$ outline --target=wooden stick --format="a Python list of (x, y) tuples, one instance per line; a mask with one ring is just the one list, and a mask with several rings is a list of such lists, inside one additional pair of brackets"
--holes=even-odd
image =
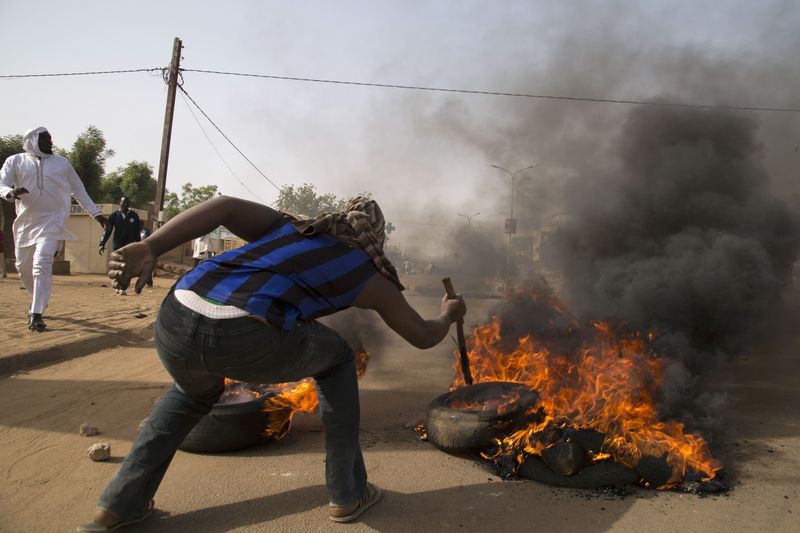
[[(459, 319), (457, 322), (457, 337), (460, 356), (460, 363), (461, 369), (466, 385), (473, 385), (473, 380), (469, 365), (463, 328), (463, 319)], [(449, 299), (456, 299), (457, 295), (451, 280), (448, 276), (442, 280), (446, 292)]]

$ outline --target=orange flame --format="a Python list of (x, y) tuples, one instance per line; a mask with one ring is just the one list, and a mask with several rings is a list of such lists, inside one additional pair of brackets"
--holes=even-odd
[(280, 438), (287, 431), (292, 418), (299, 412), (312, 413), (318, 405), (318, 400), (313, 380), (309, 378), (295, 383), (275, 385), (281, 391), (265, 403), (264, 412), (270, 414), (269, 422), (264, 431), (264, 436)]
[(369, 352), (363, 350), (356, 353), (355, 359), (357, 376), (359, 378), (365, 374), (370, 356)]
[[(520, 391), (512, 391), (504, 395), (493, 398), (481, 399), (473, 399), (469, 400), (465, 399), (457, 399), (451, 398), (448, 403), (449, 407), (463, 410), (482, 411), (492, 411), (498, 415), (502, 415), (515, 407), (520, 398)], [(487, 382), (493, 380), (483, 380)]]
[[(269, 414), (267, 426), (264, 430), (264, 436), (276, 439), (280, 438), (288, 431), (292, 418), (299, 413), (313, 413), (318, 405), (318, 399), (314, 385), (314, 380), (309, 378), (296, 382), (271, 385), (251, 385), (231, 379), (225, 378), (225, 391), (220, 402), (232, 402), (239, 398), (244, 398), (248, 401), (258, 398), (269, 391), (276, 394), (266, 401), (264, 407), (264, 412)], [(355, 359), (357, 378), (363, 376), (366, 370), (370, 355), (367, 351), (362, 350), (355, 354)]]
[(234, 403), (251, 401), (259, 398), (267, 392), (267, 386), (261, 385), (253, 385), (226, 378), (225, 377), (224, 384), (225, 388), (223, 393), (217, 403)]
[[(634, 468), (643, 456), (663, 457), (672, 467), (673, 475), (662, 489), (682, 482), (688, 469), (701, 473), (706, 480), (714, 478), (723, 465), (712, 457), (703, 438), (685, 431), (682, 423), (661, 420), (652, 394), (660, 382), (667, 360), (648, 349), (644, 338), (638, 334), (624, 334), (606, 322), (593, 322), (584, 332), (584, 339), (577, 355), (553, 353), (531, 335), (519, 338), (516, 347), (510, 352), (501, 348), (501, 322), (494, 316), (492, 322), (475, 328), (469, 343), (469, 361), (475, 383), (487, 381), (510, 381), (523, 383), (538, 391), (546, 415), (544, 420), (507, 436), (500, 443), (499, 454), (513, 454), (520, 462), (526, 454), (537, 454), (548, 444), (537, 438), (546, 427), (590, 428), (606, 435), (602, 450), (627, 466)], [(453, 368), (456, 376), (454, 388), (464, 386), (457, 358)], [(655, 333), (648, 332), (644, 337), (651, 341)], [(555, 310), (561, 315), (562, 309), (559, 303)]]

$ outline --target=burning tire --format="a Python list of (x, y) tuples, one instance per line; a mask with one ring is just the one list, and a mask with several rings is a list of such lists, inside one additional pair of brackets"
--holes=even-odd
[[(202, 419), (187, 436), (178, 448), (184, 451), (198, 453), (206, 453), (223, 452), (239, 450), (277, 440), (284, 436), (290, 426), (290, 412), (287, 408), (265, 413), (265, 406), (276, 394), (270, 393), (250, 401), (235, 403), (216, 403), (210, 413)], [(279, 431), (269, 436), (265, 436), (265, 429), (273, 422), (282, 423)]]
[(637, 473), (621, 464), (611, 460), (606, 460), (593, 464), (585, 466), (573, 475), (562, 475), (553, 471), (540, 457), (530, 456), (520, 465), (518, 473), (521, 477), (556, 486), (575, 488), (596, 488), (613, 485), (624, 485), (636, 483), (640, 477)]
[(441, 450), (451, 453), (463, 453), (490, 448), (494, 443), (494, 439), (519, 427), (524, 427), (533, 419), (540, 418), (541, 414), (537, 408), (540, 400), (538, 393), (523, 384), (508, 382), (485, 382), (451, 391), (434, 399), (427, 407), (425, 424), (429, 441)]

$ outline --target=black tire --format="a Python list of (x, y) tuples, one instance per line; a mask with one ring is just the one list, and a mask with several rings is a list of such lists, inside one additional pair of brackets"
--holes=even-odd
[(530, 456), (519, 467), (518, 474), (524, 478), (555, 486), (575, 488), (595, 488), (613, 485), (625, 485), (637, 483), (640, 477), (636, 472), (612, 460), (606, 460), (585, 466), (573, 475), (560, 475), (551, 470), (539, 456)]
[[(537, 408), (540, 402), (539, 393), (522, 384), (509, 382), (485, 382), (452, 391), (435, 398), (427, 407), (425, 424), (429, 441), (443, 451), (456, 454), (488, 449), (493, 446), (495, 439), (542, 416)], [(478, 402), (515, 395), (519, 396), (509, 408), (500, 414), (494, 409), (479, 410), (457, 407), (467, 401)]]
[[(209, 453), (235, 451), (262, 444), (280, 439), (290, 429), (289, 410), (284, 409), (268, 413), (264, 411), (265, 405), (275, 394), (268, 394), (248, 402), (215, 404), (210, 413), (202, 419), (187, 436), (179, 447), (182, 451), (197, 453)], [(264, 435), (265, 428), (276, 416), (286, 420), (279, 433), (268, 437)]]

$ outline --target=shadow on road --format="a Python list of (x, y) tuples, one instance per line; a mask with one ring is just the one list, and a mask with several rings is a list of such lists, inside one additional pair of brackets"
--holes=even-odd
[[(505, 531), (538, 531), (581, 532), (606, 530), (630, 509), (637, 498), (608, 498), (567, 490), (543, 490), (541, 485), (530, 483), (502, 483), (494, 482), (435, 490), (406, 493), (384, 490), (384, 498), (349, 527), (366, 526), (371, 530), (383, 532), (434, 531), (496, 531), (500, 524)], [(324, 531), (327, 520), (326, 513), (327, 490), (319, 485), (174, 515), (156, 511), (151, 518), (137, 527), (131, 527), (130, 531), (175, 532), (196, 531), (206, 533), (221, 533), (240, 528), (247, 530), (280, 530), (283, 518), (311, 511), (317, 515), (307, 523), (307, 531)], [(330, 529), (348, 527), (330, 523)], [(559, 512), (547, 512), (557, 504)]]

